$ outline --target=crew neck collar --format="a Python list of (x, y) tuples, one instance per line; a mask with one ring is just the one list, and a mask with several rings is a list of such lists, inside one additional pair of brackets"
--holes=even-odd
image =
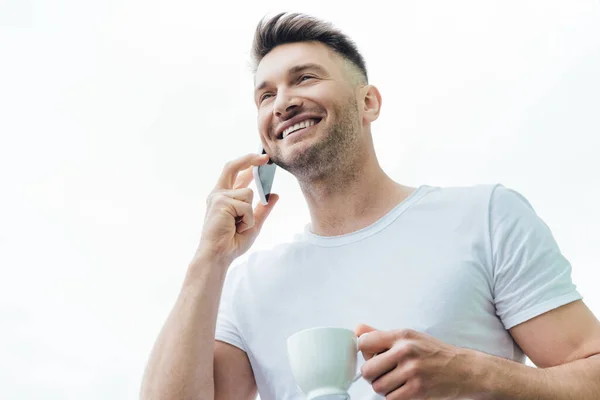
[(302, 235), (305, 240), (313, 244), (324, 247), (332, 247), (345, 245), (359, 241), (368, 237), (380, 231), (388, 226), (413, 204), (434, 189), (432, 186), (423, 185), (416, 188), (411, 194), (383, 216), (372, 224), (359, 230), (347, 234), (331, 236), (322, 236), (312, 233), (310, 229), (312, 224), (308, 223), (305, 227)]

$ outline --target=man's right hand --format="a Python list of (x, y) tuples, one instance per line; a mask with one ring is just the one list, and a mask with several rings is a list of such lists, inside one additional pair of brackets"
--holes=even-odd
[(245, 253), (254, 242), (278, 198), (277, 194), (271, 194), (267, 205), (258, 204), (256, 209), (252, 210), (253, 192), (248, 186), (253, 179), (252, 167), (266, 164), (269, 159), (268, 155), (250, 154), (226, 163), (216, 186), (207, 199), (207, 208), (201, 237), (197, 252), (198, 256), (209, 254), (220, 259), (228, 265), (235, 259)]

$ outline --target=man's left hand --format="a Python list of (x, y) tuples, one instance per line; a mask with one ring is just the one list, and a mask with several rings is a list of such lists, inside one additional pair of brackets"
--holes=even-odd
[(478, 391), (475, 385), (477, 381), (474, 366), (477, 353), (473, 350), (461, 348), (446, 344), (429, 335), (408, 329), (387, 331), (378, 331), (365, 325), (359, 325), (355, 332), (359, 336), (358, 347), (366, 361), (361, 369), (362, 377), (370, 382), (375, 392), (390, 400), (436, 399), (457, 399), (475, 395)]

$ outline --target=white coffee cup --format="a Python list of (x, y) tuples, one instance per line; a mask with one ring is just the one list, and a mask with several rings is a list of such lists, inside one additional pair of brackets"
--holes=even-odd
[(294, 334), (287, 339), (288, 356), (292, 372), (297, 384), (306, 395), (307, 400), (312, 400), (321, 397), (340, 399), (350, 399), (348, 391), (353, 382), (360, 378), (360, 373), (357, 374), (357, 360), (358, 348), (357, 337), (352, 330), (342, 328), (319, 327), (303, 330)]

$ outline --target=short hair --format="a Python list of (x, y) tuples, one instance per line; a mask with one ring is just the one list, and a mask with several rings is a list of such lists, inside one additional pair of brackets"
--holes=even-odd
[(280, 45), (290, 43), (315, 41), (326, 45), (357, 69), (365, 83), (368, 83), (368, 76), (365, 61), (353, 41), (330, 23), (302, 13), (284, 13), (278, 14), (270, 19), (260, 21), (256, 29), (252, 47), (253, 68), (255, 73), (260, 62), (271, 50)]

